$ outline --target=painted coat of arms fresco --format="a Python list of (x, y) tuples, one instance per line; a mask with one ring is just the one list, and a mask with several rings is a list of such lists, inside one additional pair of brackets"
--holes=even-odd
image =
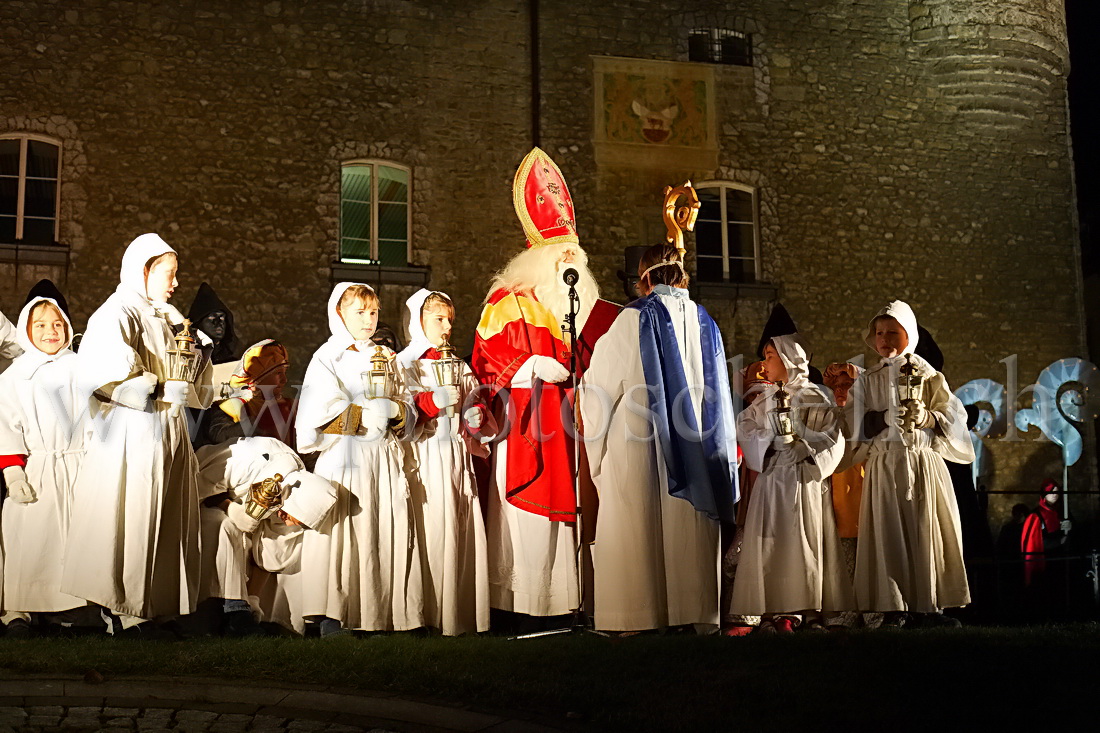
[(594, 139), (599, 162), (615, 165), (702, 168), (713, 168), (718, 157), (714, 133), (713, 70), (705, 65), (633, 59), (594, 57), (595, 97)]

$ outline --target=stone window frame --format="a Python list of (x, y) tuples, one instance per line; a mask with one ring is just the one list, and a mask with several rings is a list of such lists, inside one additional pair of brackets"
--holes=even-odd
[(14, 241), (2, 244), (21, 246), (31, 246), (22, 238), (25, 215), (25, 190), (27, 178), (26, 171), (29, 141), (44, 142), (57, 148), (57, 170), (54, 178), (55, 186), (53, 241), (47, 245), (36, 244), (32, 246), (61, 247), (60, 238), (62, 177), (65, 149), (64, 142), (58, 138), (40, 133), (23, 131), (0, 132), (0, 140), (19, 140), (20, 144), (16, 212), (16, 225)]
[(763, 282), (763, 265), (760, 218), (760, 192), (757, 186), (724, 179), (712, 179), (694, 183), (694, 188), (698, 191), (705, 189), (731, 189), (749, 193), (752, 198), (753, 256), (753, 281), (731, 280), (729, 270), (728, 221), (726, 213), (726, 198), (724, 194), (720, 196), (722, 225), (722, 255), (723, 277), (721, 281), (703, 281), (698, 276), (698, 242), (696, 233), (696, 281), (702, 284), (716, 285), (720, 284), (743, 285), (753, 285)]
[[(737, 66), (750, 67), (754, 66), (754, 54), (753, 50), (754, 34), (745, 30), (715, 25), (692, 27), (688, 32), (688, 61), (696, 63), (707, 63), (728, 66)], [(747, 47), (747, 55), (743, 61), (724, 60), (721, 50), (721, 41), (726, 38), (738, 38), (744, 41)], [(692, 37), (706, 35), (707, 52), (704, 58), (691, 58)]]
[[(341, 265), (359, 265), (379, 267), (378, 254), (379, 239), (378, 234), (378, 209), (379, 205), (378, 194), (378, 181), (377, 168), (383, 166), (404, 171), (408, 176), (408, 180), (405, 203), (406, 207), (406, 232), (407, 236), (405, 262), (400, 266), (407, 267), (411, 261), (413, 248), (413, 202), (414, 172), (412, 167), (393, 160), (378, 158), (351, 158), (340, 162), (340, 182), (339, 196), (340, 216), (338, 250), (338, 260)], [(364, 262), (345, 258), (343, 252), (343, 211), (344, 195), (342, 182), (344, 168), (354, 165), (368, 165), (372, 167), (371, 180), (371, 221), (370, 244), (373, 262)]]

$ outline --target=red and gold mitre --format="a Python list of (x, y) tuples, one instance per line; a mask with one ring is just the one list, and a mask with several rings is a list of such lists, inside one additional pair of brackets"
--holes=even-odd
[(551, 244), (579, 244), (575, 221), (573, 203), (563, 176), (558, 168), (546, 153), (536, 146), (523, 160), (516, 174), (513, 185), (513, 203), (527, 238), (527, 247), (533, 248)]

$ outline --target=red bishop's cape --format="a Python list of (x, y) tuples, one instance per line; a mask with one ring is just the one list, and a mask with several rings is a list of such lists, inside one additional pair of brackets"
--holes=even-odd
[[(531, 294), (516, 293), (501, 289), (494, 292), (485, 306), (477, 328), (472, 357), (472, 369), (482, 383), (497, 391), (497, 408), (511, 400), (511, 407), (500, 424), (509, 427), (508, 438), (505, 497), (513, 506), (555, 521), (575, 521), (577, 509), (573, 486), (572, 396), (568, 381), (560, 384), (535, 383), (535, 388), (509, 388), (514, 375), (532, 355), (549, 356), (569, 369), (570, 354), (557, 318)], [(605, 301), (598, 301), (581, 334), (579, 372), (583, 372), (585, 356), (614, 319), (619, 307)]]

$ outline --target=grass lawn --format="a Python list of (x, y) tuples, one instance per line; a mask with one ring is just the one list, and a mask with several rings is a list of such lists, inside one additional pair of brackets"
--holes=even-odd
[(290, 638), (246, 640), (205, 639), (163, 644), (115, 641), (106, 638), (0, 640), (0, 674), (11, 679), (26, 673), (83, 673), (93, 667), (107, 676), (158, 674), (330, 684), (346, 688), (383, 691), (489, 708), (528, 710), (569, 728), (595, 730), (728, 730), (732, 731), (825, 730), (1056, 730), (1071, 722), (1096, 731), (1100, 716), (1100, 624), (1077, 624), (1023, 628), (969, 628), (962, 630), (892, 631), (738, 638), (651, 635), (620, 639), (579, 636), (512, 641), (499, 637), (446, 639), (399, 635), (319, 641)]

